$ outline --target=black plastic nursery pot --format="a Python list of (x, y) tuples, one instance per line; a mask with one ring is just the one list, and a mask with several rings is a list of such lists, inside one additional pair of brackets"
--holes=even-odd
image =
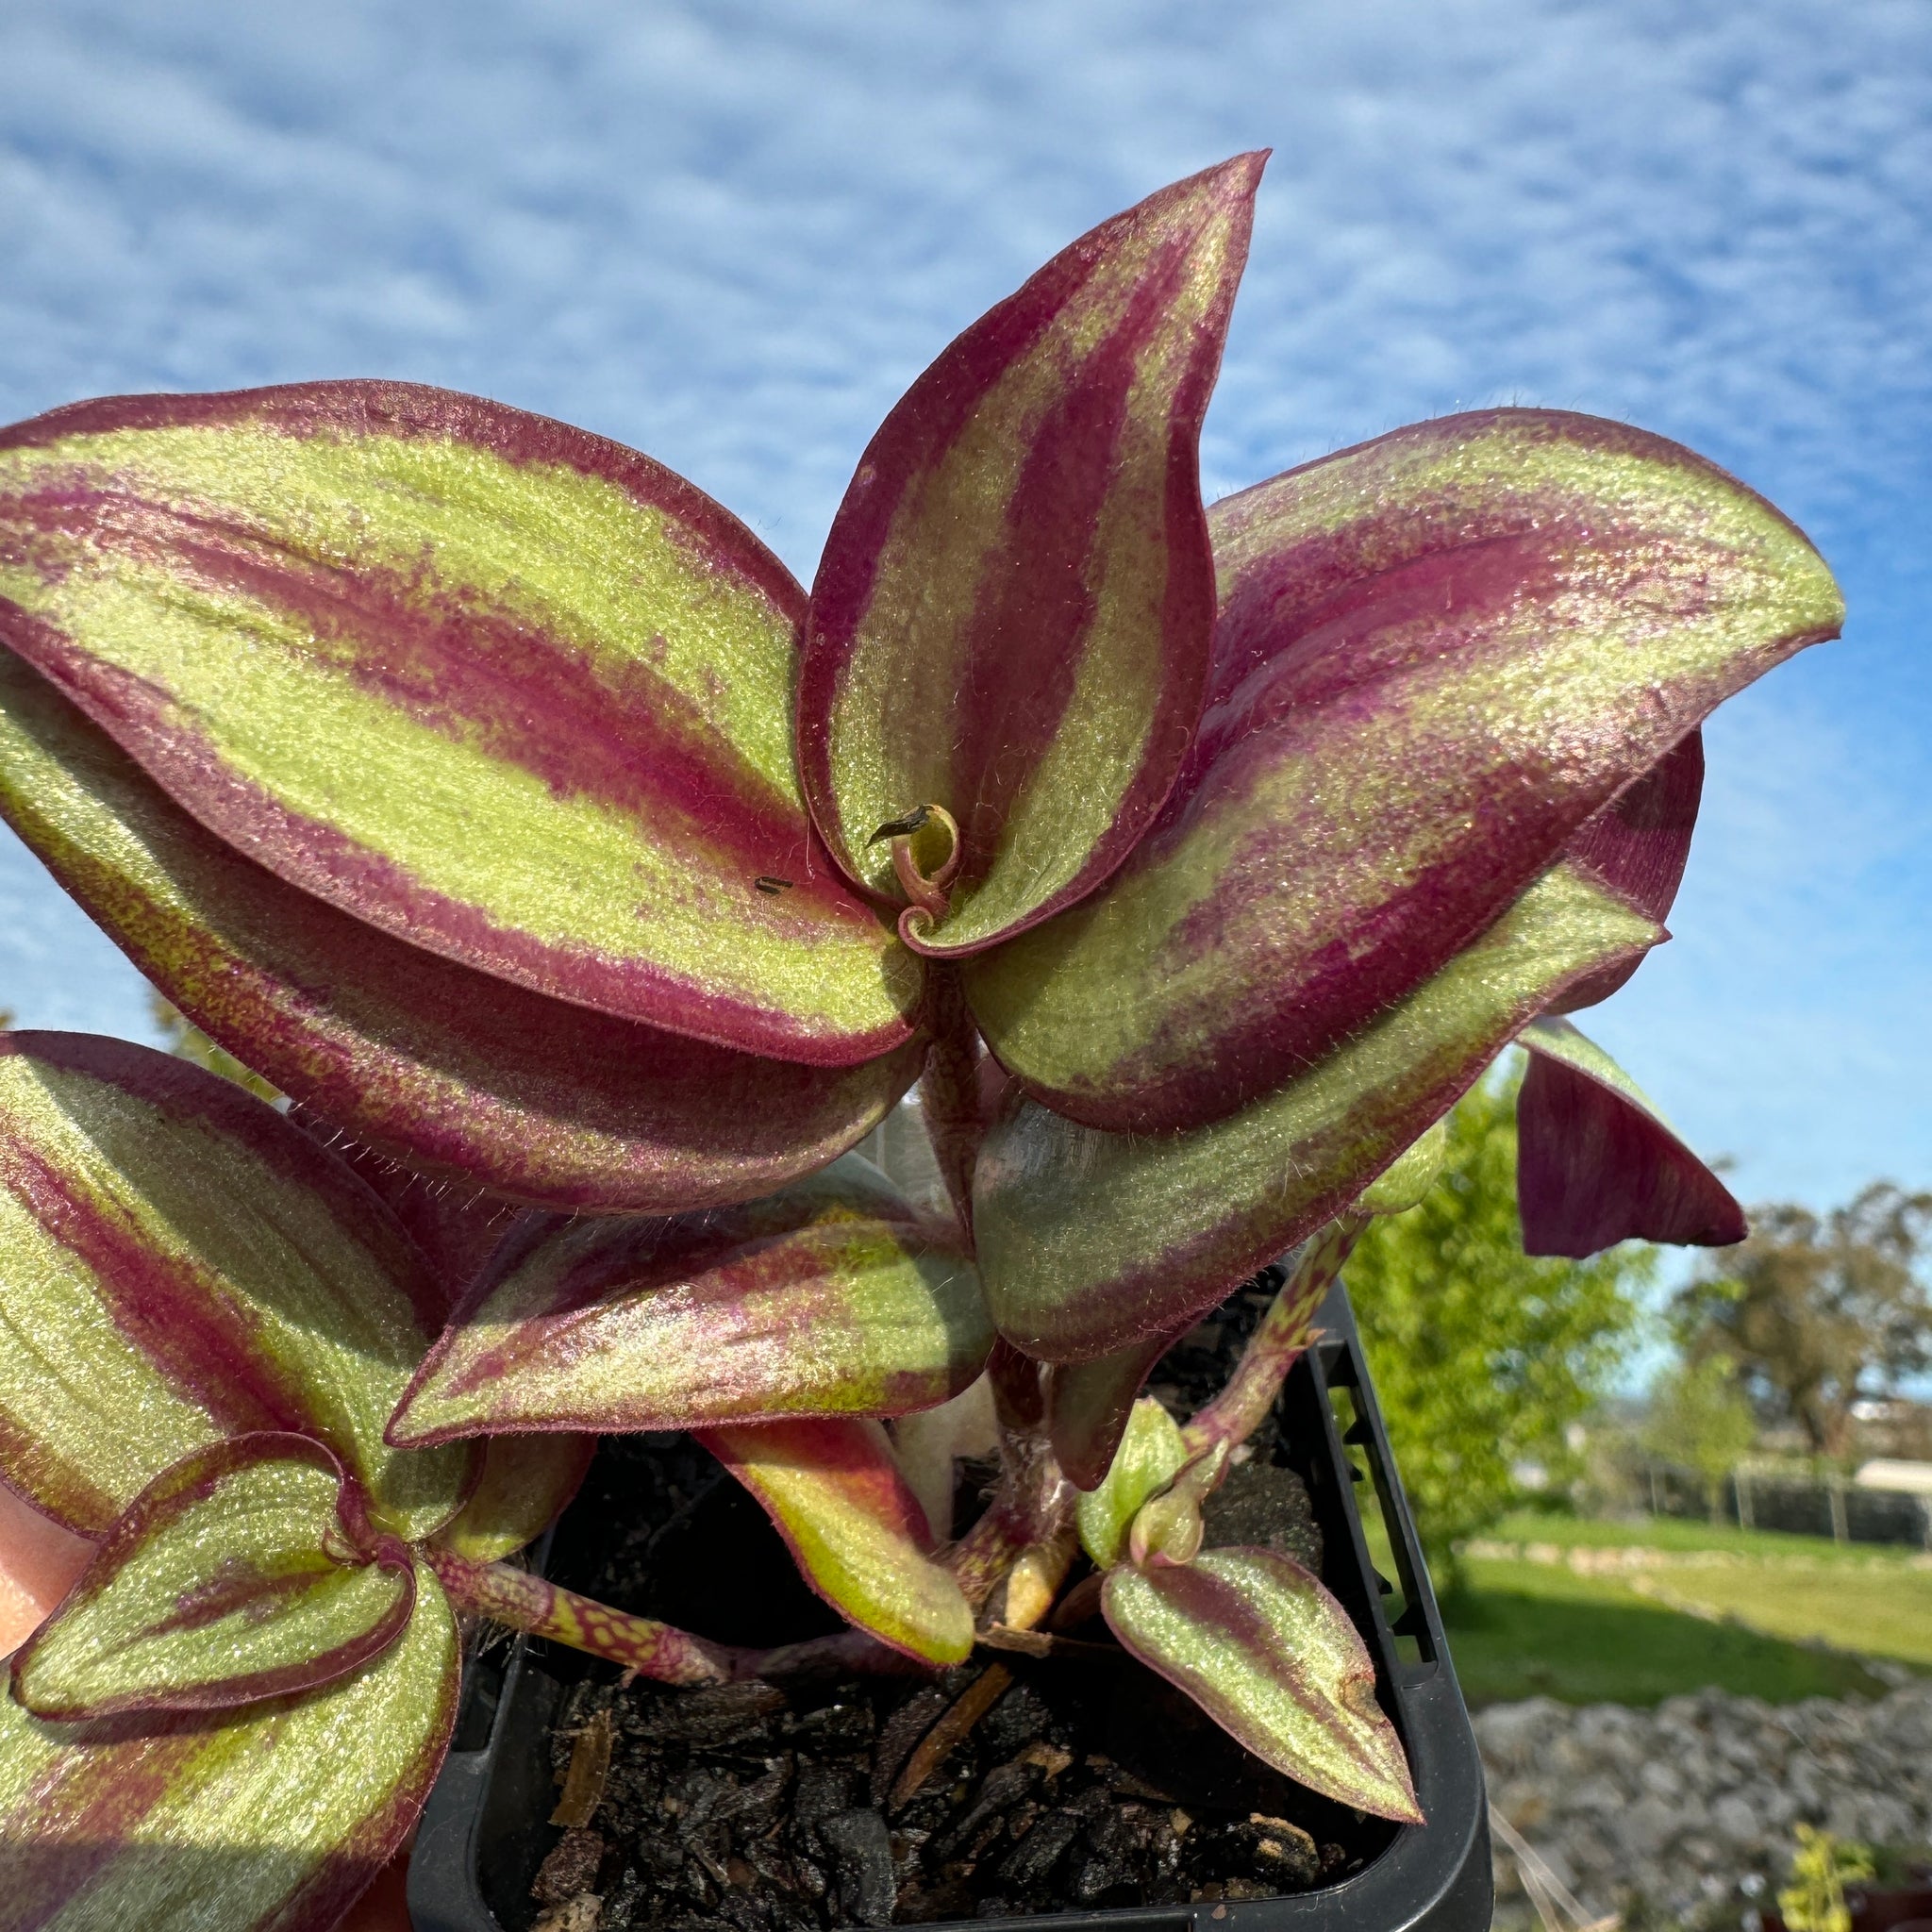
[[(1320, 1310), (1321, 1340), (1297, 1362), (1279, 1399), (1276, 1459), (1301, 1476), (1322, 1541), (1324, 1579), (1356, 1623), (1376, 1665), (1378, 1695), (1405, 1742), (1426, 1824), (1376, 1827), (1369, 1852), (1335, 1881), (1276, 1895), (1024, 1914), (1029, 1928), (1116, 1927), (1132, 1932), (1484, 1932), (1491, 1920), (1492, 1888), (1484, 1782), (1477, 1746), (1454, 1673), (1435, 1600), (1375, 1403), (1345, 1291), (1338, 1282)], [(539, 1914), (531, 1883), (564, 1833), (548, 1822), (558, 1796), (549, 1739), (553, 1723), (588, 1670), (614, 1679), (615, 1670), (521, 1639), (473, 1664), (453, 1747), (424, 1814), (408, 1877), (408, 1900), (417, 1932), (527, 1932)], [(558, 1582), (580, 1587), (595, 1518), (611, 1500), (588, 1490), (539, 1552)], [(1396, 1575), (1382, 1577), (1372, 1556), (1372, 1524), (1378, 1511)]]

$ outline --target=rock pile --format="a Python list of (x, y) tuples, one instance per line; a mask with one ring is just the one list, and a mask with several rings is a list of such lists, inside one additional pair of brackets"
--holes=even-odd
[[(1765, 1903), (1787, 1873), (1794, 1825), (1801, 1821), (1870, 1844), (1901, 1848), (1932, 1845), (1932, 1683), (1917, 1679), (1875, 1701), (1815, 1699), (1783, 1707), (1714, 1690), (1671, 1699), (1653, 1710), (1608, 1705), (1574, 1707), (1545, 1698), (1491, 1707), (1474, 1719), (1494, 1804), (1592, 1914), (1621, 1911), (1651, 1921), (1720, 1923), (1726, 1901)], [(1497, 1924), (1519, 1927), (1534, 1919), (1510, 1857), (1498, 1848)]]

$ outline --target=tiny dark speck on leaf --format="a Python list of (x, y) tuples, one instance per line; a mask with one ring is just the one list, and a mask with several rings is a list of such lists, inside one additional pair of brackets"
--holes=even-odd
[(923, 827), (931, 817), (930, 807), (920, 805), (901, 817), (888, 822), (878, 827), (867, 842), (869, 846), (895, 837), (908, 836)]

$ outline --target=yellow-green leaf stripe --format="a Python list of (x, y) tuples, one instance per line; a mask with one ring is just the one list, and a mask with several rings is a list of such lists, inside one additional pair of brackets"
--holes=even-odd
[(1655, 944), (1660, 930), (1592, 881), (1562, 866), (1544, 875), (1484, 935), (1391, 1010), (1304, 1074), (1229, 1118), (1191, 1133), (1121, 1136), (1079, 1125), (1028, 1101), (992, 1131), (979, 1159), (974, 1202), (978, 1260), (996, 1324), (1020, 1348), (1050, 1361), (1088, 1360), (1176, 1327), (1344, 1208), (1473, 1083), (1496, 1052), (1575, 977)]
[(0, 1932), (326, 1932), (405, 1840), (444, 1755), (460, 1683), (458, 1630), (434, 1575), (419, 1571), (417, 1608), (401, 1639), (358, 1671), (317, 1690), (248, 1707), (217, 1722), (205, 1713), (60, 1724), (35, 1719), (9, 1697), (0, 1702)]
[(1164, 190), (1081, 238), (953, 342), (910, 389), (870, 444), (834, 524), (813, 589), (799, 707), (801, 764), (816, 818), (854, 878), (896, 898), (888, 845), (871, 842), (876, 827), (924, 803), (943, 806), (960, 824), (964, 854), (947, 915), (917, 940), (938, 953), (980, 947), (1080, 896), (1117, 864), (1166, 797), (1199, 709), (1212, 615), (1213, 575), (1200, 498), (1196, 446), (1245, 252), (1262, 156), (1245, 155)]
[(824, 1419), (708, 1429), (698, 1436), (756, 1497), (785, 1539), (808, 1583), (847, 1620), (892, 1647), (935, 1663), (958, 1663), (973, 1647), (973, 1612), (953, 1575), (929, 1558), (930, 1536), (923, 1509), (900, 1473), (881, 1423)]
[(982, 1369), (994, 1339), (974, 1268), (865, 1160), (850, 1155), (822, 1173), (754, 1204), (670, 1221), (608, 1217), (533, 1227), (508, 1250), (430, 1353), (390, 1432), (392, 1441), (425, 1442), (501, 1429), (658, 1430), (811, 1414), (891, 1415), (939, 1405), (969, 1385)]
[(1291, 1559), (1259, 1548), (1209, 1551), (1183, 1567), (1114, 1568), (1102, 1590), (1107, 1621), (1126, 1648), (1193, 1698), (1252, 1753), (1315, 1791), (1374, 1814), (1410, 1823), (1424, 1823), (1400, 1741), (1375, 1699), (1374, 1668), (1365, 1646), (1341, 1607), (1310, 1572)]
[(924, 1043), (917, 1040), (855, 1068), (819, 1068), (722, 1048), (548, 997), (396, 940), (286, 882), (222, 843), (17, 655), (0, 648), (0, 811), (75, 898), (187, 1016), (284, 1092), (308, 1104), (354, 1141), (425, 1168), (548, 1207), (661, 1212), (748, 1198), (820, 1166), (869, 1130), (916, 1075)]
[(0, 1442), (7, 1481), (49, 1513), (86, 1534), (102, 1535), (152, 1479), (185, 1454), (225, 1436), (267, 1430), (310, 1435), (326, 1443), (368, 1493), (377, 1526), (414, 1541), (456, 1512), (471, 1463), (467, 1447), (401, 1453), (383, 1442), (383, 1427), (427, 1345), (441, 1302), (440, 1289), (387, 1208), (341, 1164), (265, 1103), (189, 1062), (124, 1042), (79, 1035), (21, 1032), (0, 1036)]
[(400, 1540), (367, 1537), (359, 1503), (343, 1512), (341, 1465), (320, 1445), (301, 1437), (259, 1434), (193, 1452), (157, 1479), (120, 1522), (69, 1597), (15, 1657), (14, 1696), (41, 1718), (93, 1718), (121, 1711), (225, 1708), (307, 1689), (345, 1674), (396, 1641), (415, 1601), (413, 1566)]
[(620, 445), (494, 404), (406, 384), (323, 383), (216, 396), (131, 399), (80, 406), (0, 433), (0, 636), (50, 675), (199, 819), (281, 876), (387, 932), (552, 995), (727, 1045), (823, 1064), (854, 1064), (904, 1038), (918, 970), (816, 850), (793, 770), (791, 710), (802, 592), (751, 534), (691, 485)]
[(1802, 533), (1742, 484), (1679, 446), (1623, 425), (1553, 411), (1498, 410), (1416, 425), (1224, 499), (1211, 510), (1219, 600), (1212, 679), (1197, 736), (1163, 816), (1098, 894), (965, 966), (967, 998), (1000, 1061), (1045, 1104), (1096, 1127), (1150, 1133), (1208, 1124), (1282, 1084), (1413, 990), (1499, 916), (1601, 808), (1661, 760), (1718, 703), (1806, 645), (1837, 633), (1843, 605), (1829, 571)]

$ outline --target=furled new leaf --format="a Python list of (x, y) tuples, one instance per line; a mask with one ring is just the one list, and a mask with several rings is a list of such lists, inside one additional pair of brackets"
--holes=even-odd
[(1250, 1752), (1317, 1792), (1377, 1815), (1410, 1823), (1424, 1822), (1399, 1739), (1375, 1700), (1374, 1668), (1362, 1641), (1340, 1605), (1312, 1574), (1294, 1560), (1259, 1548), (1208, 1551), (1186, 1566), (1142, 1569), (1124, 1564), (1108, 1573), (1101, 1600), (1108, 1624), (1126, 1649), (1189, 1694)]
[(965, 1389), (983, 1368), (993, 1338), (974, 1266), (958, 1253), (949, 1230), (916, 1216), (883, 1174), (852, 1155), (779, 1193), (733, 1208), (666, 1220), (608, 1218), (530, 1224), (508, 1244), (426, 1359), (390, 1431), (391, 1441), (420, 1443), (504, 1429), (558, 1428), (645, 1430), (819, 1414), (890, 1415), (934, 1406)]
[(914, 384), (870, 444), (832, 528), (813, 590), (799, 697), (800, 760), (814, 816), (850, 875), (896, 897), (890, 850), (874, 832), (928, 803), (944, 807), (960, 827), (959, 861), (947, 915), (908, 932), (919, 947), (948, 953), (985, 946), (1083, 895), (1119, 863), (1167, 796), (1197, 716), (1207, 668), (1215, 581), (1199, 491), (1197, 442), (1247, 244), (1262, 155), (1247, 155), (1162, 191), (1076, 242), (957, 340)]
[(1441, 1174), (1448, 1146), (1447, 1123), (1439, 1120), (1373, 1182), (1357, 1200), (1356, 1212), (1367, 1215), (1400, 1214), (1416, 1206), (1427, 1195)]
[(456, 1512), (472, 1466), (467, 1449), (399, 1453), (381, 1433), (440, 1320), (441, 1292), (421, 1256), (379, 1201), (340, 1163), (265, 1103), (189, 1062), (125, 1042), (78, 1035), (23, 1032), (0, 1035), (0, 1466), (10, 1485), (69, 1527), (103, 1536), (152, 1479), (189, 1452), (226, 1436), (270, 1430), (310, 1435), (328, 1444), (368, 1495), (376, 1525), (413, 1541)]
[(881, 1423), (838, 1419), (720, 1427), (698, 1432), (700, 1439), (760, 1503), (786, 1541), (807, 1580), (841, 1616), (894, 1648), (935, 1663), (958, 1663), (973, 1647), (973, 1611), (951, 1574), (928, 1557), (932, 1542), (924, 1509), (901, 1475)]
[(330, 382), (206, 396), (114, 399), (64, 408), (0, 434), (0, 638), (51, 677), (204, 824), (287, 881), (411, 943), (552, 996), (741, 1050), (827, 1065), (856, 1064), (903, 1041), (920, 975), (817, 851), (792, 764), (791, 707), (803, 594), (774, 558), (718, 505), (656, 463), (602, 439), (483, 400), (395, 383)]
[(438, 1533), (436, 1542), (475, 1562), (490, 1562), (505, 1557), (535, 1541), (572, 1501), (587, 1474), (596, 1448), (596, 1437), (588, 1434), (546, 1432), (491, 1436), (485, 1441), (482, 1477), (456, 1518)]
[(1302, 1076), (1228, 1120), (1180, 1136), (1122, 1137), (1081, 1126), (1028, 1101), (991, 1134), (979, 1160), (974, 1205), (978, 1260), (995, 1323), (1013, 1344), (1050, 1362), (1088, 1360), (1178, 1327), (1345, 1208), (1470, 1086), (1499, 1049), (1574, 979), (1640, 952), (1658, 938), (1657, 928), (1604, 890), (1563, 866), (1541, 877), (1494, 926), (1414, 992)]
[(915, 1041), (862, 1066), (827, 1070), (727, 1050), (547, 997), (419, 949), (286, 884), (210, 834), (16, 655), (0, 648), (0, 812), (138, 966), (196, 1024), (351, 1139), (476, 1185), (552, 1207), (660, 1212), (751, 1197), (824, 1163), (870, 1129), (916, 1075), (924, 1044)]
[(1144, 1396), (1134, 1403), (1118, 1449), (1099, 1484), (1078, 1499), (1076, 1520), (1082, 1544), (1094, 1565), (1106, 1570), (1121, 1560), (1132, 1521), (1147, 1498), (1172, 1479), (1189, 1457), (1178, 1426), (1158, 1401)]
[(192, 1452), (156, 1479), (119, 1522), (57, 1613), (31, 1637), (13, 1660), (13, 1696), (27, 1708), (46, 1719), (98, 1718), (125, 1711), (219, 1709), (313, 1688), (356, 1669), (394, 1641), (409, 1619), (415, 1597), (414, 1568), (407, 1546), (395, 1538), (372, 1536), (359, 1502), (345, 1494), (341, 1466), (323, 1445), (297, 1436), (255, 1434)]
[(1198, 736), (1166, 810), (1101, 893), (966, 967), (967, 993), (992, 1050), (1036, 1098), (1089, 1124), (1120, 1131), (1170, 1131), (1220, 1120), (1292, 1078), (1442, 967), (1496, 919), (1615, 796), (1659, 763), (1716, 704), (1805, 645), (1836, 634), (1843, 608), (1830, 574), (1800, 531), (1739, 482), (1680, 447), (1619, 425), (1557, 412), (1503, 409), (1418, 425), (1218, 502), (1210, 515), (1220, 591), (1213, 677)]
[(1191, 1454), (1167, 1486), (1148, 1497), (1130, 1524), (1126, 1555), (1134, 1567), (1175, 1567), (1191, 1562), (1200, 1553), (1205, 1532), (1204, 1505), (1225, 1475), (1233, 1445), (1223, 1436)]
[(1581, 1258), (1627, 1238), (1714, 1247), (1739, 1243), (1748, 1232), (1743, 1211), (1721, 1180), (1672, 1130), (1650, 1100), (1611, 1058), (1564, 1019), (1545, 1017), (1525, 1029), (1521, 1043), (1530, 1049), (1529, 1066), (1518, 1095), (1518, 1193), (1525, 1252)]
[(223, 1714), (144, 1714), (62, 1724), (39, 1720), (7, 1698), (0, 1707), (0, 1932), (91, 1932), (138, 1926), (142, 1932), (328, 1932), (408, 1836), (444, 1755), (457, 1707), (459, 1650), (455, 1624), (434, 1576), (419, 1573), (416, 1611), (399, 1639), (362, 1668), (318, 1690)]

